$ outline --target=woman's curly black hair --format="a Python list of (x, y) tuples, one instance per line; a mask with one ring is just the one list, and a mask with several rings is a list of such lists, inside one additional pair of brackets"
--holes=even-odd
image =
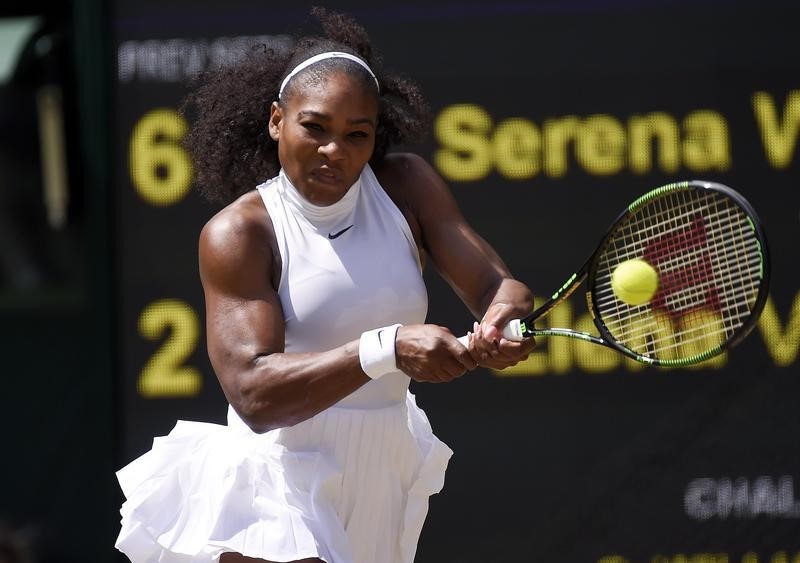
[[(405, 77), (383, 73), (380, 59), (374, 52), (366, 31), (353, 18), (315, 7), (311, 12), (321, 23), (324, 35), (298, 37), (288, 51), (262, 47), (253, 50), (241, 63), (203, 74), (199, 79), (200, 86), (184, 99), (181, 111), (194, 117), (192, 126), (184, 142), (194, 159), (197, 184), (207, 199), (226, 204), (276, 174), (280, 167), (276, 142), (268, 134), (268, 124), (271, 103), (278, 99), (279, 86), (286, 75), (299, 63), (314, 55), (329, 51), (347, 52), (363, 59), (374, 72), (380, 85), (378, 123), (372, 163), (380, 161), (392, 145), (419, 141), (427, 130), (429, 121), (429, 110), (416, 84)], [(345, 59), (328, 59), (312, 66), (313, 72), (303, 72), (304, 84), (318, 80), (331, 68), (346, 68), (374, 87), (374, 81), (359, 65)], [(282, 102), (291, 97), (299, 80), (292, 78), (282, 96)]]

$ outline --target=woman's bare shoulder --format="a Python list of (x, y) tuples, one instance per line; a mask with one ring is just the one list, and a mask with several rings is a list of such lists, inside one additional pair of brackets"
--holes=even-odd
[(417, 154), (408, 152), (389, 153), (377, 164), (374, 167), (376, 175), (381, 181), (387, 180), (396, 185), (406, 185), (414, 183), (414, 180), (428, 173), (433, 172), (432, 168), (426, 160)]
[(268, 212), (262, 201), (258, 191), (254, 190), (243, 195), (222, 209), (208, 220), (201, 233), (201, 237), (205, 237), (211, 242), (229, 243), (242, 238), (256, 237), (268, 235), (271, 230), (267, 228), (270, 223)]
[(233, 274), (250, 269), (257, 264), (270, 265), (274, 255), (275, 237), (269, 216), (258, 191), (254, 190), (243, 195), (213, 216), (205, 225), (200, 234), (199, 247), (201, 274), (218, 273), (226, 273)]

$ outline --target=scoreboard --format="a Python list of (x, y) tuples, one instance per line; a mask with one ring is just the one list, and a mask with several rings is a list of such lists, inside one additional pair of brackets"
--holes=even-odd
[[(653, 187), (681, 179), (707, 179), (731, 185), (752, 203), (765, 226), (773, 258), (770, 298), (756, 330), (732, 352), (691, 369), (664, 370), (637, 365), (614, 353), (578, 340), (541, 338), (529, 360), (501, 372), (477, 371), (447, 386), (411, 385), (437, 434), (455, 450), (442, 494), (434, 496), (416, 561), (594, 563), (787, 563), (800, 560), (800, 250), (800, 65), (795, 30), (800, 10), (789, 2), (586, 2), (507, 3), (434, 1), (385, 5), (352, 1), (329, 7), (352, 14), (367, 28), (387, 67), (418, 80), (435, 114), (430, 139), (415, 147), (449, 183), (468, 221), (497, 249), (516, 276), (543, 298), (587, 257), (615, 215), (635, 197)], [(202, 200), (193, 186), (193, 163), (181, 144), (189, 125), (177, 108), (197, 72), (236, 62), (251, 45), (283, 45), (310, 20), (308, 7), (296, 2), (169, 2), (115, 0), (113, 32), (117, 63), (114, 77), (116, 277), (118, 372), (121, 405), (120, 466), (148, 449), (154, 436), (168, 433), (177, 419), (224, 422), (226, 403), (206, 356), (202, 292), (197, 271), (197, 240), (201, 227), (219, 208)], [(461, 334), (472, 323), (468, 312), (435, 273), (428, 270), (429, 320)], [(591, 331), (591, 320), (578, 294), (543, 323)]]

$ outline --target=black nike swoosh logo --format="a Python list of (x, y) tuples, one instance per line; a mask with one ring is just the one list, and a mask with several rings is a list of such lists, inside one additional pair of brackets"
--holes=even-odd
[(351, 225), (335, 233), (330, 233), (328, 234), (328, 238), (332, 240), (340, 236), (354, 226), (354, 224), (351, 224)]

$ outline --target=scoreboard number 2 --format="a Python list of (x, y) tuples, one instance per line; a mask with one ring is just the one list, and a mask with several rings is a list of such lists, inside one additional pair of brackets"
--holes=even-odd
[(188, 130), (187, 122), (175, 109), (159, 108), (147, 112), (135, 125), (131, 135), (129, 150), (129, 162), (131, 181), (138, 194), (149, 204), (159, 207), (170, 206), (182, 200), (190, 190), (193, 176), (193, 166), (190, 156), (181, 143)]
[(140, 374), (137, 385), (139, 394), (146, 398), (166, 398), (193, 397), (199, 394), (202, 387), (202, 376), (198, 368), (183, 364), (196, 349), (200, 336), (200, 327), (197, 314), (187, 303), (176, 299), (162, 299), (149, 304), (140, 314), (138, 322), (138, 330), (141, 336), (152, 341), (160, 340), (168, 330), (168, 335), (161, 345), (145, 364)]

